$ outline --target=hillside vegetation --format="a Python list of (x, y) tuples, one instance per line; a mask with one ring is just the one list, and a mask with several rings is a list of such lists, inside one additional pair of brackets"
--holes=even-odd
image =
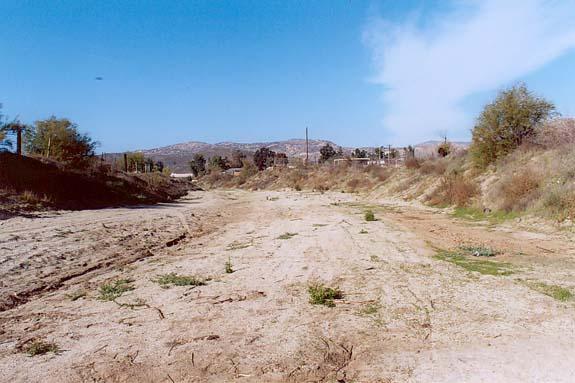
[(158, 172), (143, 174), (129, 174), (101, 169), (73, 169), (55, 161), (29, 157), (20, 157), (11, 153), (0, 153), (0, 216), (9, 216), (24, 210), (53, 209), (69, 209), (73, 210), (170, 201), (186, 194), (188, 190), (195, 188), (188, 181), (174, 180)]
[(569, 224), (575, 217), (575, 119), (557, 118), (553, 104), (534, 96), (523, 86), (516, 86), (501, 93), (494, 102), (488, 105), (478, 119), (473, 134), (473, 142), (469, 150), (457, 150), (443, 157), (439, 155), (425, 159), (409, 158), (400, 166), (395, 167), (335, 165), (331, 163), (305, 166), (301, 163), (294, 166), (269, 168), (261, 172), (249, 167), (236, 176), (214, 172), (202, 177), (202, 183), (208, 187), (222, 187), (254, 189), (275, 189), (288, 188), (319, 191), (334, 190), (348, 193), (369, 192), (379, 196), (398, 197), (408, 200), (417, 200), (436, 207), (456, 207), (459, 214), (478, 219), (494, 217), (507, 218), (529, 213)]

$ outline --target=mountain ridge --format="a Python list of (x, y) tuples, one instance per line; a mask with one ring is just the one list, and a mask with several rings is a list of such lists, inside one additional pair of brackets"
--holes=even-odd
[[(302, 159), (306, 157), (306, 139), (293, 138), (286, 140), (280, 140), (264, 142), (242, 143), (227, 141), (212, 144), (199, 141), (189, 141), (151, 149), (137, 150), (155, 161), (161, 161), (167, 166), (175, 172), (182, 173), (188, 173), (188, 164), (194, 154), (201, 154), (208, 158), (215, 156), (225, 156), (230, 157), (234, 151), (238, 150), (244, 153), (249, 157), (253, 156), (253, 153), (260, 148), (265, 147), (276, 152), (284, 153), (290, 158), (300, 158)], [(321, 147), (327, 144), (331, 145), (337, 150), (340, 146), (347, 155), (355, 149), (352, 147), (341, 146), (329, 140), (315, 139), (309, 139), (309, 160), (314, 161), (319, 160)], [(434, 150), (442, 141), (429, 140), (414, 146), (420, 155), (427, 155), (434, 152)], [(463, 142), (452, 142), (458, 148), (467, 147), (469, 143)], [(364, 150), (373, 151), (376, 147), (359, 147)]]

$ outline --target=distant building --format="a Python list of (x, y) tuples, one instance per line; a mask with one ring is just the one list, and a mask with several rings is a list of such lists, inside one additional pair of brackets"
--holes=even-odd
[(226, 170), (225, 169), (224, 173), (227, 174), (234, 176), (235, 176), (239, 175), (242, 169), (243, 168), (230, 168)]

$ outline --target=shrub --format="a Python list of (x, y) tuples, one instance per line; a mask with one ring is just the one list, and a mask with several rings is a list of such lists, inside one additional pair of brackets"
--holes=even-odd
[(238, 184), (241, 185), (245, 183), (248, 179), (257, 174), (258, 169), (252, 161), (246, 160), (245, 159), (241, 161), (243, 165), (241, 170), (238, 176)]
[(418, 169), (422, 166), (421, 165), (418, 159), (414, 157), (408, 157), (405, 161), (404, 165), (405, 163), (406, 168), (411, 169)]
[(575, 190), (565, 187), (561, 188), (557, 187), (547, 192), (542, 199), (543, 208), (546, 213), (559, 221), (562, 221), (566, 219), (571, 219), (575, 218)]
[(376, 165), (371, 165), (366, 168), (366, 169), (371, 175), (373, 177), (377, 179), (378, 181), (383, 182), (385, 181), (391, 176), (392, 170), (388, 168)]
[(429, 197), (429, 202), (433, 205), (455, 205), (460, 207), (468, 205), (470, 201), (478, 192), (478, 188), (476, 184), (466, 179), (459, 173), (452, 173), (447, 175), (442, 176), (440, 184)]
[(500, 186), (499, 194), (502, 200), (501, 208), (506, 211), (520, 211), (525, 210), (529, 203), (535, 199), (539, 191), (539, 187), (543, 177), (529, 169), (525, 169), (515, 174), (502, 180)]
[(570, 146), (575, 144), (575, 118), (559, 118), (545, 124), (537, 133), (532, 142), (537, 145), (547, 148), (563, 147), (568, 145)]
[(533, 138), (544, 123), (554, 115), (555, 106), (544, 99), (534, 96), (523, 84), (500, 92), (495, 101), (485, 107), (480, 115), (472, 132), (472, 143), (470, 150), (474, 162), (477, 167), (484, 168), (499, 158), (508, 154), (527, 140)]
[(447, 169), (448, 163), (443, 159), (428, 159), (422, 163), (420, 167), (420, 171), (422, 174), (426, 174), (443, 175)]

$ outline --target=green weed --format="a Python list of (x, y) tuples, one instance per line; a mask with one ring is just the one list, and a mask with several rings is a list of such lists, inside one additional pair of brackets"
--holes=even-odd
[(230, 274), (234, 272), (232, 265), (231, 260), (229, 257), (227, 262), (226, 260), (225, 267), (225, 272), (228, 274)]
[(35, 340), (28, 345), (25, 349), (25, 351), (29, 356), (33, 356), (42, 355), (50, 352), (54, 353), (58, 353), (60, 349), (58, 345), (54, 343), (50, 342), (45, 342), (41, 340)]
[(380, 305), (375, 303), (371, 303), (373, 304), (368, 304), (361, 309), (360, 312), (361, 314), (366, 315), (376, 315), (380, 308)]
[(364, 214), (365, 221), (371, 222), (372, 221), (376, 221), (376, 219), (373, 211), (371, 210), (366, 210)]
[(308, 292), (310, 296), (309, 303), (316, 305), (324, 305), (328, 307), (335, 307), (335, 303), (334, 300), (343, 298), (343, 292), (338, 288), (327, 287), (320, 283), (313, 283), (308, 288)]
[(165, 274), (160, 276), (153, 281), (164, 287), (168, 287), (169, 285), (180, 286), (201, 286), (205, 285), (205, 280), (199, 278), (194, 276), (179, 275), (174, 273)]
[(291, 239), (293, 237), (297, 235), (297, 233), (293, 233), (287, 232), (277, 237), (277, 239), (286, 240)]
[(134, 280), (124, 279), (120, 279), (122, 280), (117, 280), (109, 284), (105, 284), (100, 287), (100, 295), (98, 299), (105, 301), (113, 301), (124, 293), (128, 291), (135, 290), (132, 284)]

